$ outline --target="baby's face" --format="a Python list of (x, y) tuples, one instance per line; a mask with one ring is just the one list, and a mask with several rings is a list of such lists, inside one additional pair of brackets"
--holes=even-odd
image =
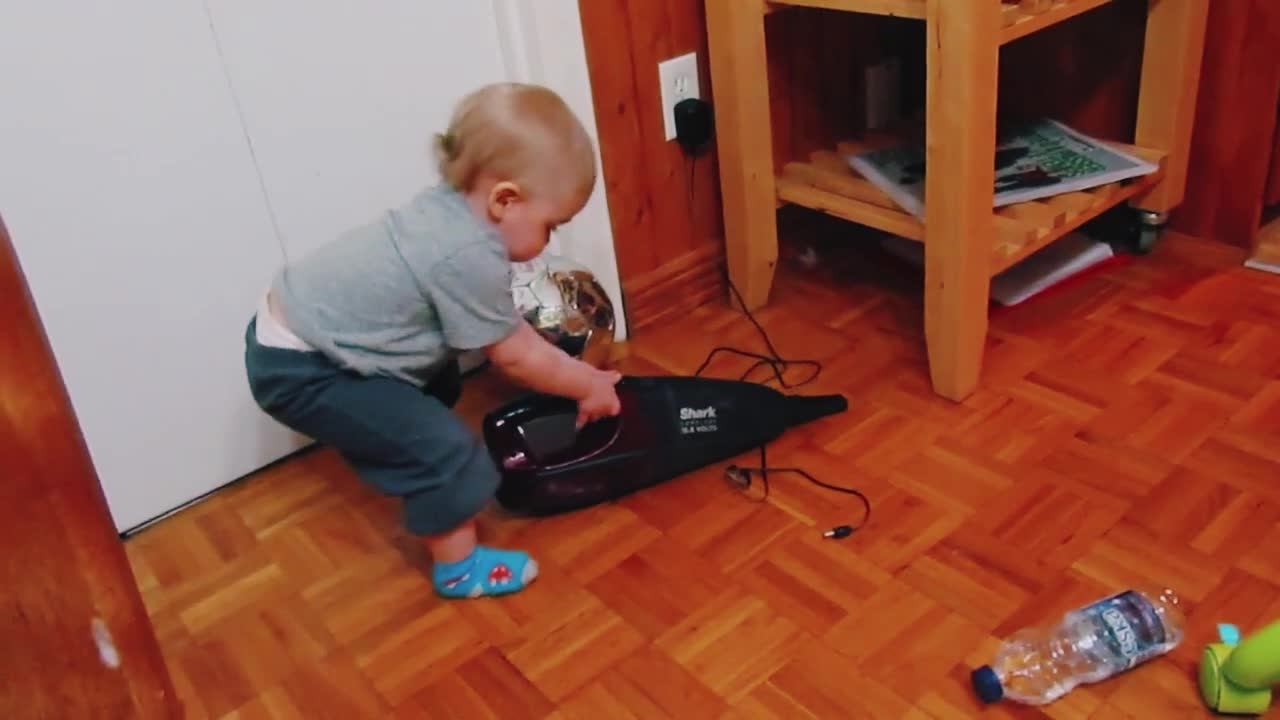
[(518, 262), (531, 260), (541, 254), (549, 242), (551, 233), (558, 227), (569, 222), (585, 205), (586, 199), (568, 194), (558, 194), (558, 196), (535, 195), (531, 197), (525, 197), (507, 207), (497, 226), (506, 243), (512, 260)]

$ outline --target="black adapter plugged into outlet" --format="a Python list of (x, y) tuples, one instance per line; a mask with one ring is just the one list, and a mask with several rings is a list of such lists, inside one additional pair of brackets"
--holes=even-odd
[(713, 132), (713, 121), (711, 105), (702, 99), (689, 98), (678, 102), (674, 107), (674, 116), (677, 140), (687, 153), (695, 154), (709, 143)]

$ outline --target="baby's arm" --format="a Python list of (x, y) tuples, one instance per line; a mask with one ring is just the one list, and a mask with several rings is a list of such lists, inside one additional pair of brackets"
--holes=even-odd
[(428, 273), (424, 284), (428, 289), (446, 341), (453, 348), (464, 351), (482, 348), (493, 365), (521, 384), (536, 391), (575, 400), (579, 405), (578, 425), (620, 412), (620, 405), (614, 386), (622, 377), (617, 373), (599, 370), (590, 364), (574, 358), (544, 338), (517, 313), (510, 288), (512, 268), (504, 250), (491, 243), (478, 242), (452, 254)]
[(579, 403), (578, 426), (602, 417), (615, 415), (621, 410), (614, 386), (622, 376), (616, 372), (600, 370), (589, 364), (574, 358), (541, 336), (526, 322), (521, 320), (508, 336), (485, 349), (488, 359), (503, 372), (518, 382), (536, 391), (574, 399)]

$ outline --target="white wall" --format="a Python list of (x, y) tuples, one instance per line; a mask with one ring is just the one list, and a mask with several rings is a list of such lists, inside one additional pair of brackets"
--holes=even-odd
[(550, 251), (564, 254), (584, 264), (591, 269), (616, 305), (618, 324), (616, 336), (621, 340), (628, 335), (602, 166), (599, 151), (599, 140), (579, 10), (578, 0), (494, 0), (507, 62), (507, 70), (512, 79), (546, 85), (560, 93), (586, 126), (597, 148), (597, 163), (601, 168), (592, 197), (584, 209), (574, 221), (561, 228)]
[[(0, 213), (10, 228), (119, 529), (131, 528), (284, 455), (305, 443), (262, 415), (247, 392), (242, 362), (244, 327), (283, 254), (298, 255), (404, 198), (435, 177), (429, 152), (429, 135), (442, 127), (457, 96), (481, 83), (506, 77), (544, 82), (562, 92), (595, 132), (575, 0), (452, 2), (387, 0), (371, 3), (271, 0), (126, 0), (109, 4), (44, 0), (0, 7)], [(602, 182), (585, 214), (563, 230), (556, 249), (592, 266), (615, 298), (620, 297)]]

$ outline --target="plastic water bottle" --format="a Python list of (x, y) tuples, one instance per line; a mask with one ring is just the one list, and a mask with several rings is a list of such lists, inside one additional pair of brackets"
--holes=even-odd
[(1178, 597), (1170, 590), (1153, 593), (1130, 590), (1066, 613), (1057, 626), (1027, 628), (1014, 633), (1004, 642), (991, 664), (979, 668), (972, 673), (971, 680), (978, 695), (984, 702), (993, 703), (1005, 699), (1029, 705), (1043, 705), (1056, 700), (1082, 684), (1099, 682), (1172, 650), (1183, 640), (1186, 621)]

